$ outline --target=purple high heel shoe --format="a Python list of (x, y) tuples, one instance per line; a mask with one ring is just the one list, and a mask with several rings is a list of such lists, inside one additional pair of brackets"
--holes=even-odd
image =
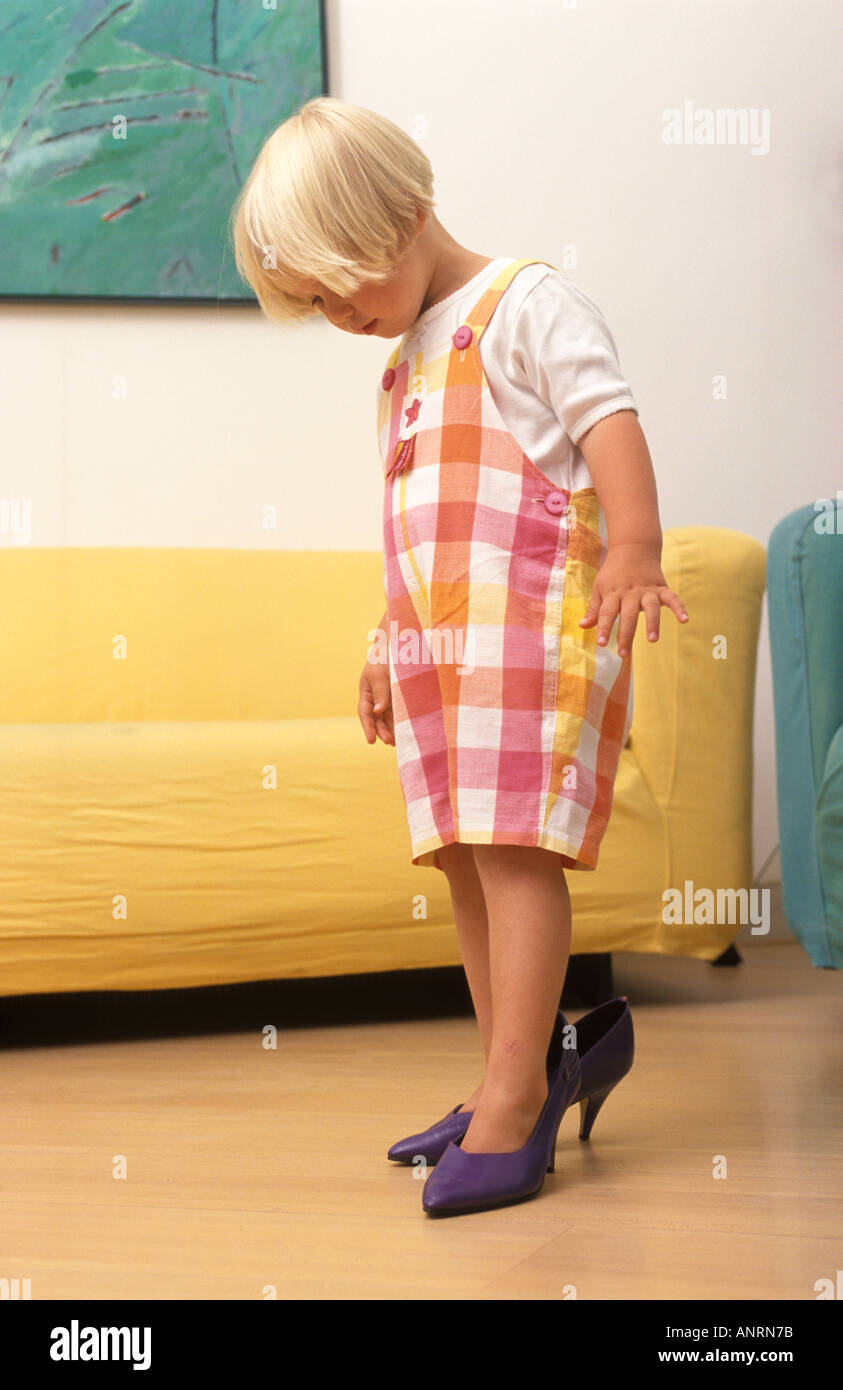
[[(463, 1138), (474, 1111), (461, 1110), (459, 1105), (426, 1130), (396, 1142), (388, 1152), (387, 1157), (394, 1161), (409, 1164), (422, 1157), (428, 1166), (437, 1164), (450, 1142)], [(570, 1025), (560, 1009), (556, 1018), (547, 1056), (547, 1068), (548, 1086), (553, 1084), (563, 1051), (564, 1041), (564, 1029)]]
[[(575, 1025), (577, 1049), (582, 1065), (582, 1079), (579, 1096), (581, 1119), (579, 1138), (588, 1142), (597, 1115), (610, 1092), (630, 1070), (634, 1055), (634, 1032), (627, 996), (621, 996), (603, 1003), (582, 1017)], [(458, 1106), (428, 1130), (397, 1142), (387, 1155), (395, 1161), (411, 1163), (415, 1157), (423, 1157), (429, 1166), (438, 1163), (450, 1143), (459, 1141), (467, 1130), (473, 1111), (462, 1111)], [(548, 1053), (548, 1085), (552, 1084), (563, 1046), (563, 1029), (568, 1023), (560, 1010)]]
[(579, 1100), (581, 1116), (580, 1139), (588, 1141), (595, 1119), (609, 1094), (630, 1070), (634, 1059), (634, 1035), (627, 996), (605, 1002), (579, 1020), (576, 1026), (577, 1051), (566, 1051), (530, 1139), (522, 1149), (507, 1154), (462, 1152), (458, 1141), (450, 1141), (435, 1169), (425, 1181), (422, 1203), (429, 1215), (456, 1214), (513, 1204), (539, 1194), (546, 1174), (555, 1170), (555, 1149), (558, 1130), (567, 1108)]
[(521, 1149), (505, 1153), (465, 1152), (452, 1140), (438, 1164), (425, 1181), (422, 1197), (423, 1209), (430, 1215), (458, 1214), (516, 1203), (537, 1195), (542, 1188), (546, 1172), (553, 1171), (556, 1136), (565, 1111), (579, 1097), (582, 1075), (582, 1065), (578, 1052), (572, 1049), (565, 1052), (530, 1138)]

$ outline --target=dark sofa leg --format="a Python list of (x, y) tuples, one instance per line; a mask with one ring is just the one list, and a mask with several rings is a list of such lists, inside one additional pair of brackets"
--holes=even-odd
[(733, 944), (730, 944), (722, 954), (710, 963), (714, 966), (733, 966), (742, 963), (742, 958)]
[(590, 953), (570, 956), (560, 1006), (564, 1010), (581, 1005), (592, 1008), (613, 997), (613, 977), (611, 953)]

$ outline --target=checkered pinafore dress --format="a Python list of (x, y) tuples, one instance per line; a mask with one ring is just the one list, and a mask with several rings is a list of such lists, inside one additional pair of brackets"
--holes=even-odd
[(617, 622), (605, 647), (596, 644), (596, 628), (579, 628), (608, 545), (605, 520), (595, 489), (561, 490), (522, 452), (495, 405), (482, 365), (478, 340), (517, 271), (538, 261), (514, 260), (505, 265), (455, 332), (446, 320), (440, 340), (406, 358), (403, 338), (390, 356), (378, 400), (378, 435), (384, 475), (384, 571), (388, 626), (388, 655), (398, 768), (408, 819), (414, 865), (442, 868), (436, 850), (453, 842), (535, 845), (556, 852), (567, 869), (594, 869), (609, 818), (618, 763), (632, 720), (631, 658), (617, 655)]

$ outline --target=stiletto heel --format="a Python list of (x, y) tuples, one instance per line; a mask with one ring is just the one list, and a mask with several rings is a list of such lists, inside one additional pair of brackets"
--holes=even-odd
[[(555, 1172), (555, 1152), (558, 1132), (565, 1114), (568, 1107), (567, 1106), (560, 1111), (559, 1116), (556, 1122), (549, 1148), (546, 1170), (547, 1174)], [(568, 1106), (573, 1103), (573, 1100), (569, 1100)]]
[(605, 1003), (580, 1019), (575, 1026), (577, 1046), (582, 1066), (581, 1086), (578, 1097), (581, 1119), (579, 1137), (581, 1141), (588, 1141), (597, 1116), (610, 1093), (631, 1069), (634, 1057), (634, 1032), (627, 998), (622, 996)]
[(609, 1094), (615, 1087), (610, 1087), (603, 1091), (581, 1097), (579, 1102), (580, 1108), (581, 1122), (579, 1136), (580, 1140), (588, 1141), (597, 1115)]
[(546, 1172), (551, 1173), (555, 1172), (555, 1151), (558, 1132), (561, 1121), (564, 1116), (564, 1111), (560, 1117), (552, 1138), (549, 1150)]

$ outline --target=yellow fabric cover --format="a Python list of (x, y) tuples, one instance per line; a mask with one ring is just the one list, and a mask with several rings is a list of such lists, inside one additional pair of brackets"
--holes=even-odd
[[(393, 747), (366, 744), (356, 713), (359, 677), (372, 631), (384, 609), (381, 553), (175, 549), (10, 548), (0, 552), (0, 606), (5, 658), (0, 694), (0, 875), (0, 994), (102, 989), (146, 989), (460, 964), (445, 874), (413, 865)], [(666, 533), (662, 566), (692, 616), (684, 627), (663, 609), (660, 642), (648, 645), (641, 619), (633, 651), (635, 703), (631, 736), (621, 756), (613, 814), (594, 874), (568, 876), (574, 908), (573, 951), (651, 951), (714, 959), (737, 934), (738, 925), (662, 924), (664, 887), (751, 887), (752, 725), (756, 648), (765, 578), (764, 548), (741, 532), (686, 526)], [(726, 638), (727, 659), (714, 659), (715, 638)]]

